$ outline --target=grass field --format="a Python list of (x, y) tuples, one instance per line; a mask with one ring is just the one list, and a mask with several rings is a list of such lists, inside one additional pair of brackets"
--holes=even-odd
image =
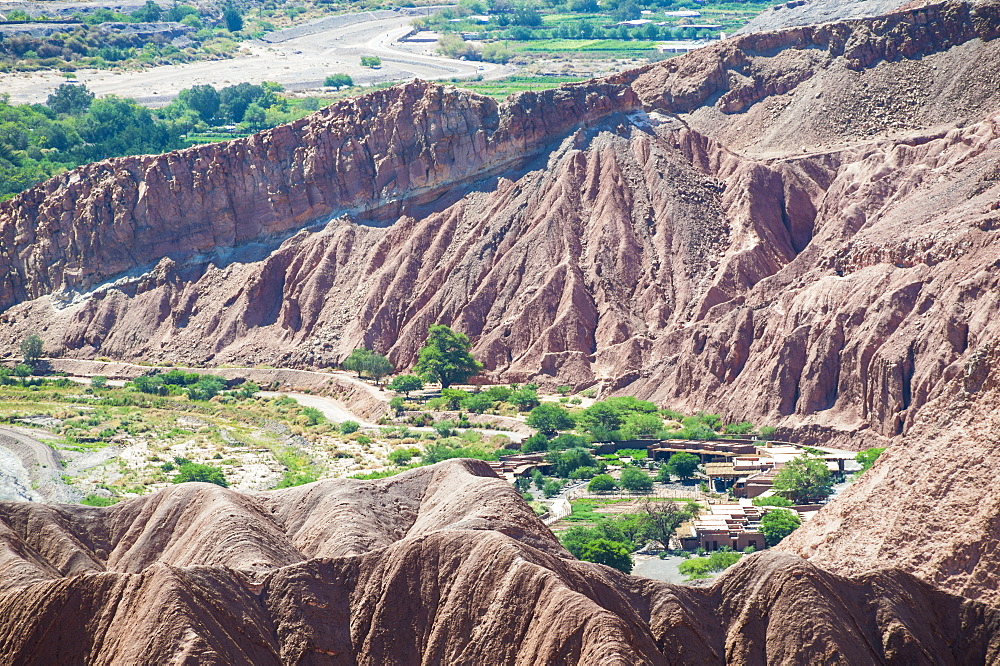
[(465, 82), (457, 84), (461, 87), (496, 99), (501, 100), (512, 94), (527, 91), (538, 91), (553, 88), (565, 83), (569, 83), (584, 80), (578, 77), (544, 76), (533, 77), (529, 76), (514, 76), (491, 81), (471, 82)]
[(520, 42), (511, 42), (510, 47), (512, 51), (520, 53), (593, 53), (611, 57), (635, 57), (646, 56), (655, 52), (655, 41), (626, 41), (611, 39), (593, 39), (589, 40), (561, 39), (544, 39)]

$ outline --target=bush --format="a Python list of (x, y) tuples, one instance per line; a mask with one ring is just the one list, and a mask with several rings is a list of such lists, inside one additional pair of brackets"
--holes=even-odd
[(221, 470), (210, 465), (185, 462), (179, 466), (179, 472), (173, 481), (175, 484), (187, 482), (202, 482), (215, 484), (224, 487), (228, 487), (228, 483), (225, 478)]
[(801, 455), (791, 460), (782, 467), (774, 477), (773, 488), (779, 494), (795, 502), (802, 503), (815, 500), (824, 500), (832, 493), (832, 481), (831, 474), (823, 460), (806, 455)]
[(622, 433), (626, 439), (637, 439), (652, 438), (656, 436), (663, 426), (663, 422), (661, 418), (655, 414), (638, 412), (634, 412), (627, 415), (621, 428)]
[(774, 495), (767, 497), (757, 497), (752, 499), (752, 505), (757, 506), (789, 507), (794, 504), (789, 500), (778, 495)]
[(107, 387), (108, 382), (107, 377), (103, 376), (93, 376), (90, 381), (92, 388), (102, 389)]
[(648, 492), (652, 490), (653, 483), (647, 473), (640, 469), (635, 467), (628, 467), (621, 472), (620, 484), (623, 488), (632, 492)]
[(469, 411), (473, 413), (481, 414), (494, 407), (494, 402), (488, 394), (484, 393), (470, 394), (461, 402), (461, 408)]
[(333, 74), (327, 76), (324, 81), (324, 86), (331, 87), (340, 88), (353, 86), (353, 80), (349, 75), (341, 73)]
[(347, 435), (356, 432), (360, 429), (360, 425), (358, 422), (351, 420), (346, 420), (340, 424), (340, 432), (345, 435)]
[(856, 454), (855, 459), (862, 467), (860, 473), (863, 473), (872, 467), (875, 462), (886, 449), (883, 447), (873, 447), (864, 450)]
[(388, 454), (388, 458), (395, 466), (403, 466), (409, 463), (415, 455), (419, 455), (419, 450), (412, 448), (400, 448), (392, 451)]
[(573, 420), (567, 410), (553, 403), (546, 403), (533, 408), (527, 418), (526, 423), (531, 426), (548, 435), (555, 434), (557, 431), (572, 428), (574, 424)]
[(761, 519), (761, 531), (768, 546), (775, 546), (784, 538), (796, 529), (802, 524), (798, 514), (788, 509), (776, 508), (767, 512)]
[(679, 572), (687, 576), (688, 580), (704, 579), (708, 577), (712, 570), (708, 558), (698, 558), (690, 559), (680, 563), (678, 567)]
[(597, 463), (589, 449), (577, 447), (561, 452), (554, 451), (549, 453), (546, 458), (554, 467), (555, 475), (564, 478), (568, 478), (573, 471), (580, 467), (595, 467)]
[(401, 415), (405, 410), (405, 402), (402, 396), (395, 396), (389, 400), (389, 405), (390, 409), (392, 409), (396, 416)]
[(511, 404), (518, 408), (519, 411), (529, 411), (539, 405), (536, 391), (527, 387), (523, 387), (512, 392), (507, 401)]
[(320, 424), (326, 420), (324, 415), (319, 409), (312, 407), (304, 407), (301, 412), (307, 419), (308, 425), (313, 426)]
[(562, 486), (559, 482), (552, 480), (547, 480), (543, 485), (542, 491), (546, 498), (551, 498), (558, 494), (561, 490)]
[(569, 433), (562, 433), (546, 443), (548, 449), (554, 451), (559, 451), (571, 448), (582, 448), (586, 447), (588, 443), (586, 439), (581, 436)]
[(618, 486), (613, 477), (607, 474), (601, 474), (592, 478), (592, 479), (588, 485), (588, 491), (597, 493), (608, 492), (615, 490)]

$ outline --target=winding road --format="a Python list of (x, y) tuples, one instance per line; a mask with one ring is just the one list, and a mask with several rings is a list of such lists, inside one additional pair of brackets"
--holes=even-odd
[(82, 498), (81, 494), (64, 483), (61, 476), (62, 466), (59, 455), (53, 448), (19, 428), (4, 427), (0, 429), (0, 500), (63, 502), (76, 503)]

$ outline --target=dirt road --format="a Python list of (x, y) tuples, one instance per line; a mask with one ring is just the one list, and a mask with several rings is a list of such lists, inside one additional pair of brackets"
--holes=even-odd
[(62, 466), (57, 452), (48, 445), (20, 428), (2, 427), (0, 431), (0, 499), (9, 500), (75, 503), (81, 499), (80, 493), (65, 484), (61, 478)]
[[(223, 87), (242, 82), (276, 81), (290, 90), (318, 88), (329, 73), (347, 73), (359, 85), (420, 78), (429, 80), (472, 77), (478, 75), (489, 78), (505, 75), (509, 69), (495, 64), (450, 59), (431, 54), (434, 44), (415, 46), (398, 42), (411, 30), (410, 24), (417, 16), (404, 12), (383, 11), (327, 18), (310, 26), (298, 26), (267, 35), (271, 42), (253, 40), (242, 44), (239, 55), (231, 59), (164, 66), (138, 71), (120, 72), (80, 70), (76, 78), (99, 96), (113, 94), (131, 98), (153, 107), (165, 105), (182, 89), (201, 84)], [(55, 88), (66, 80), (59, 72), (0, 74), (0, 93), (9, 93), (13, 103), (42, 103)], [(361, 67), (360, 58), (365, 55), (379, 56), (384, 64), (378, 69)]]

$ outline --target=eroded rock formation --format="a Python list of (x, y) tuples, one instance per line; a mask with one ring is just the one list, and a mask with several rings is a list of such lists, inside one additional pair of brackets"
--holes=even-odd
[(979, 663), (1000, 657), (1000, 614), (993, 608), (948, 595), (899, 572), (875, 571), (851, 580), (828, 574), (795, 556), (767, 553), (751, 556), (709, 589), (685, 588), (624, 575), (604, 566), (572, 560), (507, 482), (497, 479), (483, 462), (449, 461), (381, 481), (328, 480), (288, 490), (242, 494), (205, 484), (185, 484), (105, 509), (0, 502), (0, 653), (14, 663), (234, 663), (664, 664), (781, 663)]
[(467, 331), (494, 378), (583, 385), (643, 395), (682, 409), (707, 408), (793, 427), (804, 436), (861, 446), (906, 432), (921, 409), (981, 344), (996, 337), (997, 188), (1000, 5), (945, 2), (874, 19), (743, 36), (685, 56), (607, 79), (514, 98), (505, 103), (419, 82), (345, 101), (298, 122), (243, 139), (159, 156), (115, 159), (71, 171), (0, 205), (1, 341), (11, 350), (27, 331), (41, 330), (50, 351), (67, 356), (306, 367), (333, 364), (361, 344), (386, 352), (401, 367), (411, 362), (429, 323), (442, 322)]

